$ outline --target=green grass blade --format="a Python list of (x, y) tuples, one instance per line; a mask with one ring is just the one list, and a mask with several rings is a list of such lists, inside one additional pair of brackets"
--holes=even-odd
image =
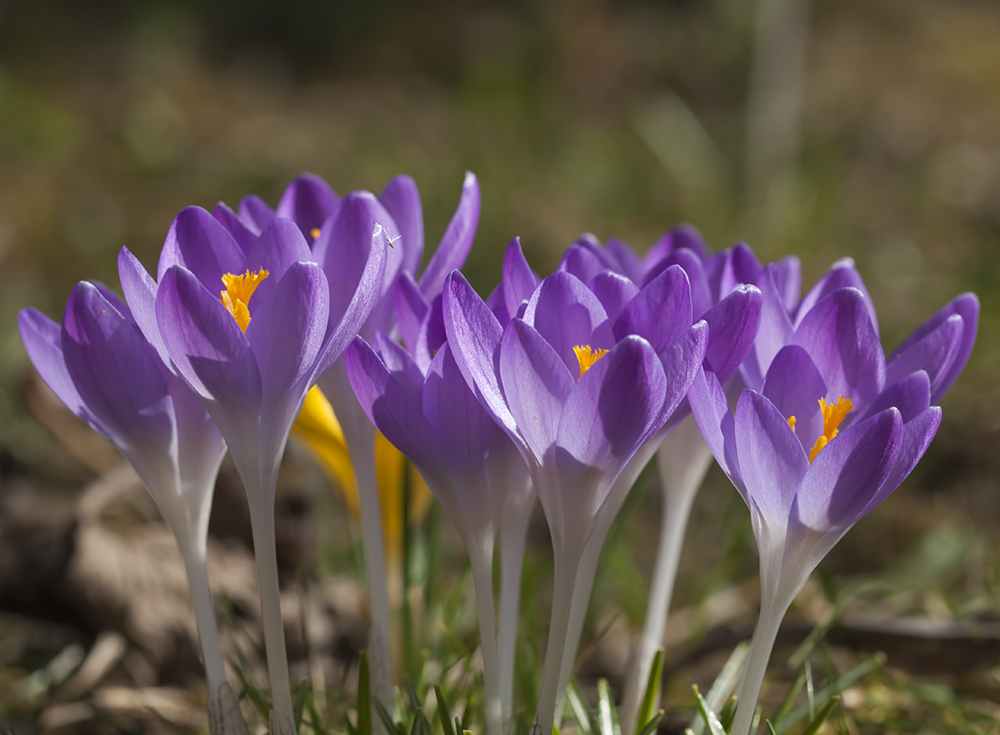
[(815, 718), (815, 693), (813, 677), (810, 663), (807, 661), (804, 665), (804, 671), (806, 679), (806, 686), (808, 713), (810, 719)]
[(792, 687), (786, 695), (772, 721), (775, 728), (780, 729), (782, 722), (791, 709), (795, 699), (801, 691), (806, 682), (806, 673), (804, 670), (797, 678)]
[[(373, 727), (371, 709), (370, 676), (366, 651), (361, 651), (359, 659), (358, 691), (357, 696), (357, 725), (358, 735), (373, 735)], [(387, 732), (394, 733), (394, 727)]]
[(566, 698), (579, 729), (581, 735), (591, 735), (594, 729), (594, 725), (589, 708), (577, 681), (575, 679), (571, 679), (566, 691)]
[(776, 735), (774, 727), (769, 719), (765, 721), (768, 731), (769, 735)]
[[(378, 715), (389, 734), (401, 732), (401, 728), (397, 726), (392, 717), (381, 702), (375, 699), (372, 702)], [(404, 730), (401, 735), (406, 735)]]
[(243, 700), (244, 696), (248, 697), (257, 710), (266, 721), (269, 716), (269, 708), (267, 703), (261, 692), (247, 680), (242, 668), (238, 666), (234, 666), (242, 690), (237, 699)]
[(455, 735), (455, 730), (452, 723), (452, 717), (449, 709), (439, 685), (435, 685), (434, 689), (438, 707), (438, 715), (442, 727), (443, 735)]
[(654, 705), (658, 700), (657, 696), (661, 687), (664, 658), (664, 653), (662, 648), (656, 652), (653, 660), (636, 725), (637, 735), (641, 735), (645, 727), (644, 723), (648, 723), (654, 714), (653, 709)]
[[(839, 694), (845, 689), (851, 686), (884, 664), (885, 656), (881, 653), (873, 656), (859, 664), (814, 694), (815, 706), (825, 707), (832, 697)], [(781, 735), (793, 726), (809, 718), (808, 702), (791, 711), (776, 729), (777, 735)]]
[(822, 708), (815, 718), (811, 721), (802, 735), (815, 735), (823, 724), (827, 719), (834, 708), (840, 701), (840, 696), (836, 695)]
[(724, 706), (720, 712), (719, 717), (721, 724), (726, 732), (731, 732), (732, 725), (735, 719), (738, 701), (737, 696), (733, 695)]
[(411, 709), (415, 711), (415, 712), (421, 708), (421, 702), (413, 683), (408, 674), (404, 676), (404, 686), (409, 702)]
[[(749, 651), (749, 642), (743, 642), (735, 647), (723, 668), (713, 683), (705, 699), (710, 709), (714, 712), (721, 712), (727, 699), (733, 692), (738, 682)], [(692, 730), (693, 735), (702, 735), (705, 725), (704, 721), (700, 715), (695, 715), (688, 727)], [(724, 718), (720, 715), (719, 720), (725, 722)]]
[(727, 735), (719, 719), (700, 693), (699, 688), (695, 685), (692, 689), (696, 699), (698, 708), (705, 726), (707, 726), (711, 735)]
[(658, 725), (664, 714), (664, 710), (660, 709), (650, 719), (638, 734), (639, 735), (653, 735)]
[(602, 678), (598, 683), (598, 723), (600, 735), (620, 735), (615, 725), (615, 707), (610, 692), (610, 688), (607, 680)]

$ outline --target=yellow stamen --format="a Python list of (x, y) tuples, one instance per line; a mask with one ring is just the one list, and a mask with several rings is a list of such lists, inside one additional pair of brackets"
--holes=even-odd
[(318, 228), (313, 228), (310, 232), (311, 235), (313, 239), (314, 240), (318, 238), (320, 234), (320, 229)]
[(221, 277), (226, 288), (221, 293), (221, 302), (234, 317), (241, 329), (245, 332), (251, 319), (248, 307), (249, 300), (258, 286), (269, 274), (268, 270), (262, 269), (252, 274), (248, 269), (245, 274), (237, 275), (228, 272)]
[(809, 456), (809, 460), (811, 464), (819, 452), (824, 447), (839, 433), (838, 426), (853, 408), (852, 400), (840, 395), (836, 404), (829, 404), (822, 398), (818, 400), (823, 417), (823, 433), (816, 441)]
[(795, 431), (796, 421), (796, 417), (791, 415), (788, 419), (788, 423), (791, 428), (792, 428), (793, 432)]
[(580, 378), (601, 358), (607, 354), (608, 350), (599, 348), (593, 349), (588, 345), (573, 346), (573, 350), (578, 360), (580, 369)]

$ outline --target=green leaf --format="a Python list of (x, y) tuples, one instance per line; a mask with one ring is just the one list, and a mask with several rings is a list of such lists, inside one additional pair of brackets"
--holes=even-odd
[(767, 725), (769, 735), (776, 735), (774, 727), (772, 724), (770, 720), (766, 720), (766, 727)]
[(660, 708), (639, 732), (638, 735), (652, 735), (657, 727), (664, 714), (664, 710)]
[(804, 665), (804, 671), (806, 679), (806, 687), (808, 711), (809, 718), (812, 719), (815, 715), (815, 693), (811, 667), (810, 663), (807, 660)]
[(661, 686), (664, 656), (663, 649), (659, 649), (655, 655), (651, 667), (645, 691), (636, 723), (637, 735), (641, 734), (645, 727), (644, 723), (648, 723), (654, 714), (653, 709), (658, 700)]
[[(862, 662), (817, 692), (814, 697), (815, 706), (824, 707), (832, 697), (839, 694), (845, 689), (849, 687), (883, 665), (885, 658), (884, 654), (879, 653)], [(793, 726), (809, 717), (808, 701), (790, 712), (776, 729), (777, 735), (781, 735)]]
[(423, 712), (422, 708), (417, 708), (414, 717), (410, 731), (410, 735), (431, 735), (431, 731), (430, 724)]
[[(710, 709), (714, 712), (723, 712), (726, 699), (731, 695), (737, 684), (749, 651), (749, 642), (743, 642), (737, 645), (734, 649), (722, 670), (715, 680), (705, 699)], [(689, 727), (694, 735), (702, 735), (706, 722), (697, 714), (692, 720)], [(725, 725), (726, 719), (721, 714), (718, 719)], [(730, 727), (732, 723), (732, 717), (729, 722)], [(731, 717), (736, 716), (734, 711)]]
[(261, 692), (248, 681), (241, 667), (234, 665), (234, 669), (240, 682), (242, 689), (239, 695), (238, 699), (242, 700), (244, 696), (248, 697), (263, 718), (267, 720), (269, 716), (269, 707)]
[(699, 688), (695, 685), (692, 689), (695, 696), (700, 714), (711, 735), (727, 735), (719, 719), (700, 693)]
[(738, 700), (737, 696), (733, 695), (720, 711), (719, 718), (721, 723), (726, 732), (730, 732), (736, 715)]
[(598, 682), (598, 726), (600, 735), (620, 735), (620, 730), (617, 726), (616, 722), (617, 718), (614, 704), (610, 692), (610, 688), (607, 680), (602, 678)]
[(376, 712), (386, 728), (388, 735), (392, 735), (392, 733), (401, 733), (401, 735), (407, 735), (396, 725), (392, 717), (381, 702), (376, 699), (372, 699), (372, 703), (374, 706)]
[(819, 729), (829, 716), (831, 712), (840, 700), (840, 696), (836, 695), (824, 706), (815, 718), (811, 721), (802, 735), (815, 735)]
[(455, 735), (455, 730), (452, 723), (452, 719), (450, 711), (441, 690), (439, 685), (435, 685), (434, 690), (438, 706), (438, 715), (442, 727), (443, 735)]
[(552, 735), (561, 735), (561, 733), (557, 725), (553, 723), (552, 730)]
[(581, 735), (591, 735), (594, 729), (590, 711), (577, 681), (571, 678), (570, 682), (566, 690), (566, 698), (578, 726)]
[[(359, 658), (359, 670), (357, 702), (357, 724), (358, 735), (373, 735), (373, 727), (371, 711), (370, 678), (367, 655), (367, 651), (361, 651)], [(387, 733), (395, 732), (395, 728), (390, 728)]]
[(780, 728), (783, 721), (794, 703), (794, 701), (805, 684), (806, 680), (806, 673), (804, 670), (797, 678), (791, 689), (789, 690), (773, 719), (774, 728)]

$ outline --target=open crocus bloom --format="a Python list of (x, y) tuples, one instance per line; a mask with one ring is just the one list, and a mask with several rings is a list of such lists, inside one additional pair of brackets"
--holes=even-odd
[(341, 355), (374, 306), (385, 267), (385, 233), (377, 224), (366, 240), (343, 252), (338, 281), (329, 281), (320, 266), (311, 261), (312, 254), (297, 224), (279, 217), (270, 222), (252, 244), (238, 241), (205, 210), (193, 206), (178, 214), (165, 241), (154, 281), (130, 251), (123, 249), (118, 260), (124, 293), (140, 330), (170, 369), (193, 389), (225, 439), (246, 487), (254, 536), (274, 710), (271, 730), (284, 733), (293, 730), (293, 717), (278, 593), (273, 510), (278, 469), (291, 426), (310, 387)]
[(70, 296), (61, 326), (34, 309), (24, 309), (19, 316), (19, 327), (27, 352), (42, 378), (71, 411), (112, 442), (133, 466), (156, 501), (165, 522), (175, 536), (187, 572), (209, 687), (209, 719), (213, 735), (247, 732), (235, 696), (227, 683), (208, 581), (206, 562), (207, 531), (215, 481), (226, 446), (220, 433), (191, 389), (170, 372), (137, 328), (128, 306), (102, 285), (84, 282), (77, 285)]
[[(552, 730), (560, 671), (567, 638), (574, 588), (592, 583), (592, 579), (577, 579), (580, 558), (591, 537), (602, 542), (635, 477), (624, 471), (639, 450), (657, 433), (680, 403), (703, 361), (709, 333), (703, 321), (693, 326), (686, 277), (678, 267), (671, 272), (658, 299), (630, 300), (613, 319), (593, 291), (576, 277), (563, 271), (543, 279), (505, 327), (458, 272), (445, 283), (443, 307), (448, 343), (461, 372), (479, 400), (523, 454), (544, 509), (552, 537), (556, 569), (552, 619), (537, 721), (543, 733)], [(638, 333), (651, 334), (654, 343)]]
[[(956, 375), (955, 358), (971, 349), (978, 306), (966, 300), (958, 309), (952, 304), (917, 332), (887, 366), (870, 313), (870, 299), (857, 287), (836, 288), (798, 316), (796, 325), (768, 362), (760, 391), (744, 389), (733, 417), (718, 379), (709, 370), (696, 379), (689, 394), (693, 412), (713, 455), (748, 503), (760, 557), (762, 594), (761, 614), (750, 655), (733, 733), (746, 735), (769, 655), (781, 618), (818, 563), (856, 522), (877, 506), (908, 476), (929, 445), (941, 421), (941, 409), (930, 404), (939, 393), (935, 388)], [(962, 312), (972, 314), (971, 335), (966, 329)], [(759, 337), (771, 351), (772, 333)]]

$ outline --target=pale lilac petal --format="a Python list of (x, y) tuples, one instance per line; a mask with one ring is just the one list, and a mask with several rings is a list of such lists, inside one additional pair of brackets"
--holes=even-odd
[(637, 285), (642, 278), (644, 268), (642, 261), (628, 244), (617, 238), (608, 238), (605, 249), (607, 254), (617, 262), (619, 271)]
[(396, 317), (401, 337), (409, 350), (415, 351), (420, 328), (429, 308), (429, 304), (422, 294), (411, 273), (404, 271), (400, 275), (396, 283), (394, 295), (394, 301)]
[(907, 478), (926, 451), (938, 430), (942, 417), (942, 409), (937, 406), (930, 406), (927, 410), (903, 425), (903, 431), (897, 458), (888, 476), (858, 516), (863, 517), (882, 502)]
[(789, 345), (778, 352), (771, 364), (764, 382), (762, 393), (787, 420), (794, 416), (796, 420), (794, 431), (805, 452), (810, 452), (816, 440), (823, 432), (823, 418), (818, 401), (829, 393), (819, 371), (806, 351), (799, 346)]
[(250, 300), (250, 310), (253, 315), (257, 307), (267, 299), (269, 294), (274, 291), (288, 269), (296, 262), (312, 260), (312, 253), (299, 227), (291, 220), (279, 217), (272, 221), (257, 238), (247, 257), (247, 267), (253, 274), (263, 268), (268, 271), (268, 276), (260, 282)]
[(869, 317), (868, 303), (861, 292), (851, 287), (835, 291), (817, 304), (801, 321), (796, 329), (792, 342), (801, 346), (808, 352), (821, 373), (829, 391), (825, 399), (835, 401), (840, 394), (860, 403), (870, 402), (880, 393), (885, 383), (885, 367), (884, 356), (877, 334)]
[(130, 324), (138, 329), (138, 326), (127, 304), (121, 296), (104, 284), (98, 281), (88, 281), (104, 298), (110, 305), (114, 307), (125, 320)]
[(589, 282), (602, 271), (614, 269), (611, 259), (607, 257), (600, 245), (592, 235), (584, 235), (568, 248), (562, 257), (557, 267), (557, 272), (565, 272), (573, 275), (583, 283)]
[(321, 228), (325, 221), (335, 213), (341, 200), (323, 179), (312, 174), (303, 174), (291, 182), (286, 188), (275, 210), (275, 217), (291, 220), (298, 225), (303, 235), (311, 244), (315, 239), (311, 231)]
[(499, 360), (501, 382), (510, 411), (523, 438), (538, 461), (543, 460), (554, 443), (564, 402), (577, 383), (556, 351), (535, 329), (521, 319), (513, 319), (504, 331)]
[(694, 325), (673, 344), (658, 354), (667, 381), (665, 399), (659, 424), (657, 430), (661, 428), (664, 422), (669, 420), (673, 425), (679, 424), (689, 410), (687, 404), (682, 404), (697, 374), (701, 371), (710, 337), (709, 329), (705, 321), (700, 321)]
[[(725, 285), (729, 290), (737, 284), (737, 280), (733, 272), (732, 249), (728, 249), (717, 253), (707, 260), (703, 262), (705, 275), (708, 282), (713, 303), (718, 303), (729, 291), (723, 289)], [(759, 282), (755, 281), (759, 287)]]
[(222, 275), (229, 273), (243, 273), (245, 269), (245, 256), (232, 236), (210, 213), (199, 207), (188, 207), (178, 214), (171, 226), (162, 249), (158, 266), (157, 281), (161, 282), (168, 268), (178, 265), (193, 273), (206, 288), (219, 292), (223, 291)]
[(577, 346), (589, 345), (592, 349), (610, 349), (615, 343), (606, 313), (597, 297), (576, 277), (566, 272), (558, 272), (543, 279), (529, 300), (524, 315), (524, 321), (532, 326), (551, 346), (559, 356), (568, 370), (575, 376), (579, 374), (579, 362), (573, 348)]
[(627, 304), (614, 324), (613, 333), (619, 338), (635, 333), (649, 341), (655, 352), (659, 353), (671, 345), (690, 328), (692, 321), (691, 296), (688, 276), (680, 266), (671, 266), (641, 290), (638, 295)]
[(501, 284), (503, 298), (509, 317), (516, 315), (522, 303), (528, 300), (540, 282), (540, 278), (532, 271), (525, 258), (521, 247), (519, 238), (515, 238), (508, 246), (504, 256), (502, 280)]
[(752, 390), (744, 390), (739, 398), (735, 419), (735, 437), (748, 501), (758, 510), (766, 524), (774, 524), (783, 527), (786, 522), (798, 489), (810, 466), (802, 446), (783, 415), (767, 398)]
[(61, 343), (67, 370), (83, 403), (111, 433), (119, 446), (130, 446), (140, 450), (169, 451), (173, 436), (172, 408), (169, 395), (154, 353), (136, 328), (123, 318), (92, 284), (84, 282), (75, 287), (67, 304), (62, 327)]
[(175, 368), (188, 384), (206, 400), (215, 402), (235, 412), (227, 418), (234, 421), (238, 420), (237, 414), (256, 415), (260, 404), (262, 388), (260, 375), (249, 343), (233, 317), (219, 301), (186, 269), (176, 266), (166, 272), (160, 282), (155, 305), (159, 331)]
[(438, 296), (434, 300), (421, 324), (417, 339), (417, 346), (414, 357), (421, 370), (426, 372), (436, 352), (445, 343), (447, 338), (443, 318), (442, 297)]
[(588, 286), (598, 299), (606, 312), (609, 323), (615, 323), (625, 306), (638, 295), (639, 289), (631, 279), (626, 276), (610, 271), (604, 271), (596, 276), (588, 285)]
[(894, 406), (900, 411), (904, 423), (908, 422), (924, 412), (930, 406), (931, 394), (931, 384), (929, 376), (921, 369), (889, 385), (870, 405), (865, 407), (863, 411), (855, 421), (859, 421)]
[(960, 346), (949, 368), (938, 376), (934, 383), (931, 400), (934, 404), (942, 397), (963, 369), (971, 353), (976, 337), (980, 307), (978, 299), (973, 293), (965, 293), (955, 298), (905, 340), (893, 353), (892, 363), (900, 355), (908, 350), (932, 332), (953, 315), (961, 316), (963, 330)]
[(515, 442), (523, 448), (523, 442), (519, 437), (516, 422), (507, 405), (500, 383), (499, 353), (504, 329), (493, 314), (461, 273), (455, 270), (446, 280), (442, 295), (443, 317), (449, 345), (462, 374), (480, 402)]
[(899, 453), (903, 430), (902, 420), (897, 410), (889, 409), (841, 432), (822, 449), (811, 464), (796, 496), (792, 516), (794, 522), (806, 528), (821, 532), (846, 530), (866, 513), (871, 499), (882, 486), (891, 471)]
[(170, 365), (170, 358), (162, 339), (157, 322), (155, 307), (157, 284), (138, 260), (127, 248), (123, 247), (119, 253), (118, 266), (120, 281), (134, 320), (145, 338), (153, 347), (166, 365)]
[(260, 230), (256, 228), (252, 229), (240, 219), (238, 215), (226, 204), (219, 202), (213, 210), (213, 215), (234, 238), (244, 254), (248, 254), (251, 248), (256, 240)]
[(391, 180), (379, 195), (379, 200), (392, 217), (399, 231), (400, 239), (393, 245), (402, 249), (404, 253), (401, 271), (415, 276), (420, 264), (424, 248), (424, 228), (421, 199), (416, 184), (410, 176), (398, 175)]
[(742, 495), (746, 498), (746, 491), (742, 476), (739, 458), (735, 438), (735, 422), (724, 391), (716, 376), (709, 369), (697, 371), (688, 393), (688, 402), (701, 433), (717, 462)]
[(760, 324), (754, 345), (740, 369), (747, 387), (760, 391), (771, 362), (778, 351), (791, 342), (794, 334), (794, 327), (782, 301), (782, 295), (775, 281), (780, 275), (778, 269), (772, 264), (766, 267), (757, 280), (757, 285), (761, 293), (761, 307)]
[(463, 266), (473, 243), (479, 221), (481, 200), (478, 182), (474, 174), (466, 172), (460, 201), (439, 245), (420, 278), (419, 285), (426, 298), (431, 299), (440, 293), (445, 279), (450, 272)]
[(690, 249), (682, 249), (668, 255), (652, 268), (647, 271), (640, 285), (644, 288), (670, 266), (677, 265), (683, 268), (688, 277), (691, 292), (692, 310), (692, 316), (694, 320), (700, 319), (714, 303), (703, 268), (702, 263)]
[(21, 309), (18, 318), (18, 328), (27, 353), (40, 377), (71, 412), (84, 419), (105, 436), (109, 436), (109, 431), (87, 408), (67, 370), (62, 348), (61, 325), (33, 308)]
[(652, 247), (643, 260), (647, 270), (669, 254), (684, 249), (692, 251), (700, 261), (705, 262), (709, 259), (708, 249), (699, 231), (691, 225), (684, 224), (676, 227), (663, 235)]
[(255, 234), (259, 234), (276, 216), (273, 209), (257, 195), (248, 195), (242, 199), (238, 207), (238, 216)]
[(389, 338), (383, 332), (378, 331), (373, 335), (372, 347), (383, 363), (397, 381), (408, 393), (416, 405), (420, 406), (425, 379), (424, 374), (408, 351)]
[(724, 382), (733, 374), (744, 360), (752, 347), (758, 332), (761, 319), (762, 297), (761, 293), (755, 286), (741, 285), (736, 288), (718, 304), (707, 311), (703, 317), (708, 325), (710, 337), (706, 358), (714, 373)]
[(830, 270), (817, 282), (803, 298), (795, 315), (796, 319), (795, 326), (797, 327), (807, 313), (822, 300), (840, 288), (854, 288), (861, 292), (876, 335), (878, 335), (878, 324), (874, 306), (866, 287), (851, 258), (844, 258), (834, 263)]
[(789, 314), (793, 314), (798, 306), (801, 287), (801, 262), (797, 256), (787, 256), (774, 263), (775, 268), (772, 277), (781, 301)]

